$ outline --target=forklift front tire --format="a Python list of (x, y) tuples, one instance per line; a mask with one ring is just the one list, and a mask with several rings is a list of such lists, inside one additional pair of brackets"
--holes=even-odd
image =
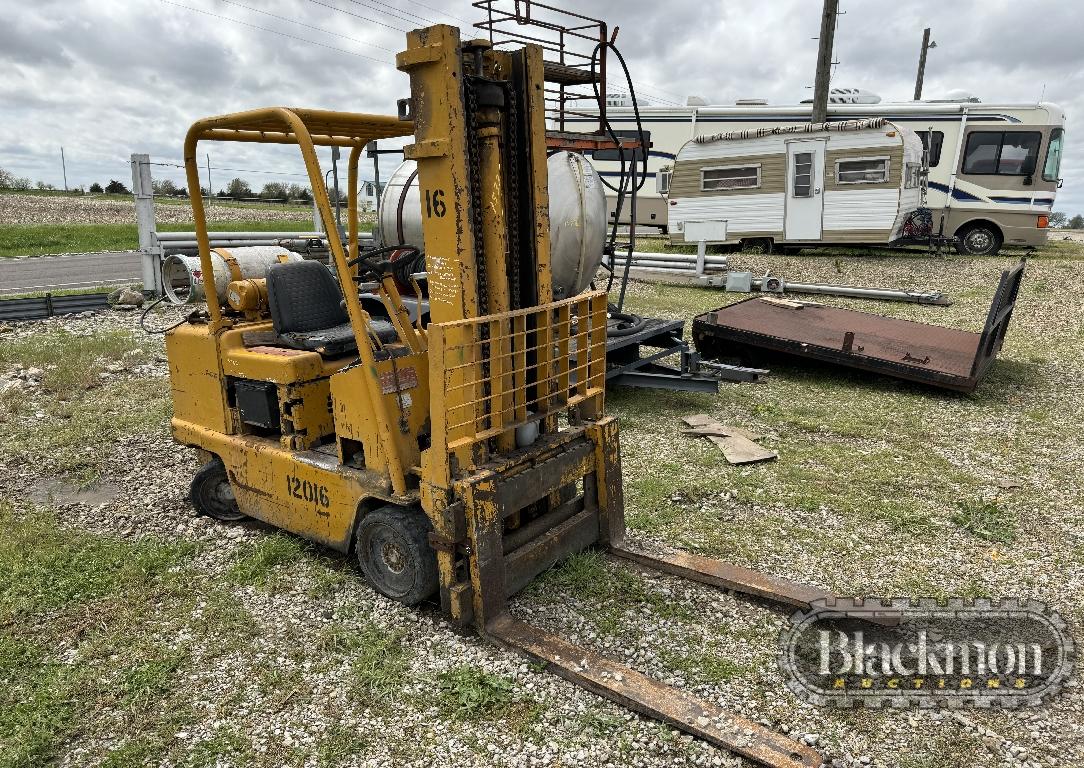
[(364, 517), (358, 527), (355, 550), (361, 570), (376, 590), (387, 597), (409, 606), (417, 604), (434, 593), (438, 585), (436, 555), (428, 540), (431, 526), (427, 517), (420, 510), (388, 505), (375, 510)]
[(190, 488), (190, 500), (198, 513), (221, 522), (235, 522), (247, 518), (239, 510), (223, 462), (216, 457), (202, 466), (195, 474)]

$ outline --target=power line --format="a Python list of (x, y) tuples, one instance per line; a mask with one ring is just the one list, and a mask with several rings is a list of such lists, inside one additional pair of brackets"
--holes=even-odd
[(358, 0), (347, 0), (357, 5), (362, 6), (383, 14), (408, 22), (413, 23), (417, 20), (430, 25), (440, 23), (428, 18), (380, 1), (381, 0), (371, 0), (377, 5), (392, 9), (394, 11), (398, 11), (414, 18), (407, 18), (397, 13), (381, 10), (366, 2), (361, 2)]
[(416, 0), (411, 0), (412, 4), (416, 5), (446, 16), (466, 24), (470, 27), (473, 27), (473, 22), (468, 21), (446, 11), (429, 6)]
[(223, 0), (221, 1), (253, 12), (262, 14), (285, 22), (317, 31), (329, 35), (337, 37), (361, 44), (377, 48), (388, 52), (397, 53), (394, 49), (389, 48), (342, 34), (316, 26), (307, 24), (285, 17), (278, 15), (231, 0)]
[[(237, 174), (262, 174), (268, 176), (303, 176), (309, 179), (309, 174), (299, 174), (295, 171), (283, 170), (256, 170), (252, 168), (222, 168), (216, 165), (211, 165), (210, 170), (228, 170)], [(149, 165), (159, 165), (168, 168), (184, 168), (184, 163), (174, 163), (158, 162), (146, 164)]]
[(158, 0), (166, 4), (223, 20), (261, 31), (267, 32), (309, 44), (383, 64), (389, 64), (390, 62), (332, 46), (327, 44), (253, 24), (217, 14), (201, 9), (166, 0)]
[(664, 94), (675, 98), (680, 101), (683, 97), (676, 93), (665, 90), (653, 85), (652, 83), (639, 82), (635, 82), (636, 87), (649, 93), (653, 91), (657, 94)]
[(317, 5), (352, 16), (353, 17), (391, 29), (399, 32), (406, 33), (410, 30), (405, 29), (355, 13), (346, 9), (318, 0), (308, 0)]

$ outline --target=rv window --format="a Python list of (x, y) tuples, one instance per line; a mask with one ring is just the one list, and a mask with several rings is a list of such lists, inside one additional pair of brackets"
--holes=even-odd
[[(928, 152), (929, 167), (933, 168), (939, 164), (944, 138), (944, 133), (941, 131), (919, 131), (918, 134), (924, 147)], [(932, 141), (927, 148), (927, 144), (932, 132)]]
[(701, 170), (701, 190), (705, 191), (756, 188), (760, 186), (760, 164), (750, 166), (734, 166), (707, 168)]
[(1045, 181), (1057, 181), (1059, 177), (1062, 152), (1063, 138), (1063, 128), (1054, 128), (1051, 132), (1042, 176)]
[(836, 181), (841, 184), (880, 183), (888, 181), (889, 173), (889, 158), (875, 158), (871, 159), (839, 160), (836, 164)]
[(813, 159), (813, 153), (806, 152), (794, 153), (794, 176), (792, 193), (794, 197), (803, 198), (812, 197)]
[(969, 134), (963, 164), (962, 172), (966, 174), (991, 175), (1029, 175), (1034, 172), (1041, 135), (1037, 132), (1008, 132), (976, 131)]

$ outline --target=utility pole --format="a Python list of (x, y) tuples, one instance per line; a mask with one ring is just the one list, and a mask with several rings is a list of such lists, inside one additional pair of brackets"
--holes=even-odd
[(67, 192), (68, 188), (66, 173), (66, 163), (65, 158), (64, 149), (61, 145), (60, 150), (62, 163), (62, 167), (63, 181), (64, 191)]
[(208, 182), (208, 206), (212, 203), (214, 195), (211, 177), (211, 167), (209, 157), (209, 153), (205, 154)]
[(340, 150), (338, 146), (332, 146), (332, 169), (335, 197), (335, 205), (336, 223), (341, 232), (342, 231), (341, 216), (341, 201), (339, 187), (339, 181), (337, 169), (337, 165), (340, 155)]
[(924, 76), (928, 50), (936, 47), (936, 42), (930, 40), (931, 28), (925, 28), (923, 32), (923, 38), (919, 61), (914, 94), (914, 101), (920, 101), (922, 92)]
[(827, 121), (827, 108), (829, 95), (834, 37), (838, 12), (838, 0), (824, 0), (821, 23), (818, 54), (811, 119), (811, 123), (821, 123)]

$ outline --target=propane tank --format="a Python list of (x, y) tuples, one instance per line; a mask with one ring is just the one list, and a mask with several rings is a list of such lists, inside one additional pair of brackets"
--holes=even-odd
[[(211, 254), (216, 292), (221, 304), (228, 302), (228, 286), (235, 281), (266, 278), (268, 269), (274, 264), (287, 261), (303, 261), (303, 256), (279, 246), (246, 246), (230, 248), (212, 248)], [(162, 267), (163, 285), (166, 295), (173, 304), (197, 303), (205, 299), (205, 281), (199, 256), (172, 254), (165, 259)]]
[[(547, 161), (551, 246), (550, 260), (554, 299), (567, 298), (586, 290), (602, 262), (607, 226), (607, 209), (602, 182), (592, 165), (582, 155), (561, 151), (550, 156)], [(421, 204), (416, 162), (408, 159), (395, 170), (383, 192), (380, 207), (380, 233), (383, 246), (409, 244), (424, 249)]]

